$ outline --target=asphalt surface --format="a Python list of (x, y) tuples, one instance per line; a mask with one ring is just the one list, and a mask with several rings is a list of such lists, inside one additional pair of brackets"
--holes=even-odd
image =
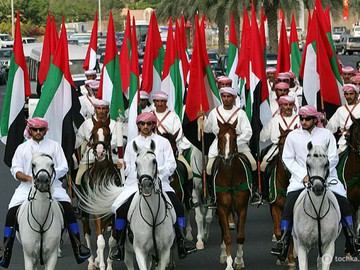
[[(245, 231), (244, 258), (246, 269), (256, 270), (261, 269), (275, 269), (279, 270), (288, 268), (285, 266), (277, 266), (275, 258), (269, 253), (273, 244), (271, 241), (272, 233), (272, 222), (268, 205), (257, 208), (249, 205)], [(210, 270), (225, 269), (225, 265), (219, 264), (220, 246), (220, 229), (218, 225), (218, 220), (215, 216), (212, 223), (210, 236), (208, 241), (205, 245), (205, 249), (191, 255), (187, 259), (180, 260), (175, 256), (176, 269), (189, 269)], [(8, 168), (2, 161), (4, 150), (4, 145), (0, 143), (0, 174), (2, 183), (0, 193), (0, 236), (4, 236), (2, 230), (5, 220), (7, 210), (7, 206), (14, 191), (18, 184), (12, 177)], [(344, 246), (344, 238), (341, 234), (336, 242), (335, 258), (330, 269), (340, 269), (344, 270), (353, 269), (360, 269), (360, 257), (351, 262), (344, 262), (343, 254)], [(56, 270), (65, 269), (69, 270), (82, 269), (87, 269), (87, 264), (77, 265), (73, 257), (70, 243), (67, 239), (62, 247), (63, 253), (63, 257), (58, 259)], [(13, 249), (13, 257), (9, 269), (14, 270), (24, 269), (24, 262), (22, 250), (20, 243), (17, 240)], [(358, 55), (351, 56), (339, 56), (344, 65), (349, 65), (354, 66), (359, 59)], [(309, 269), (316, 269), (316, 249), (310, 253), (309, 265)], [(5, 86), (0, 86), (0, 110), (2, 108), (5, 90)], [(235, 231), (233, 231), (233, 239), (232, 252), (233, 258), (236, 254), (236, 244)], [(194, 219), (194, 212), (191, 212), (191, 219), (193, 226), (193, 235), (196, 239), (196, 231)], [(114, 262), (114, 269), (126, 269), (125, 264)], [(93, 235), (92, 246), (95, 247), (96, 238)], [(38, 269), (44, 269), (42, 266)]]

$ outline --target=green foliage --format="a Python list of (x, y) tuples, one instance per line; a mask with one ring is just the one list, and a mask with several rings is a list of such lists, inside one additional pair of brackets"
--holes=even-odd
[(136, 9), (140, 10), (145, 9), (150, 7), (152, 8), (156, 8), (156, 4), (154, 3), (152, 4), (148, 2), (150, 1), (139, 1), (141, 2), (133, 3), (128, 4), (127, 8), (131, 10)]

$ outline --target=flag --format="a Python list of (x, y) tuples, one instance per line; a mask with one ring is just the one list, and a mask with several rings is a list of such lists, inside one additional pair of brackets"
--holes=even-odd
[[(132, 49), (131, 54), (130, 82), (129, 99), (129, 105), (128, 128), (128, 134), (127, 136), (129, 141), (135, 138), (138, 134), (138, 129), (136, 123), (136, 119), (138, 115), (139, 109), (139, 71), (138, 56), (138, 52), (136, 49)], [(131, 48), (137, 48), (136, 29), (135, 20), (133, 16), (133, 20), (131, 30), (132, 30), (131, 35)]]
[[(122, 88), (121, 81), (120, 69), (118, 56), (118, 52), (116, 44), (115, 32), (114, 23), (113, 19), (112, 12), (110, 12), (107, 34), (105, 55), (104, 57), (104, 61), (98, 94), (98, 98), (108, 101), (110, 104), (110, 119), (116, 120), (120, 113), (124, 117), (124, 105)], [(125, 37), (124, 40), (125, 43)]]
[(83, 68), (85, 71), (90, 70), (94, 70), (96, 69), (97, 57), (97, 40), (98, 20), (98, 16), (97, 12), (96, 12), (91, 36), (90, 41), (88, 48), (83, 66)]
[(294, 13), (293, 12), (291, 21), (290, 40), (290, 61), (291, 71), (295, 74), (297, 78), (299, 78), (299, 74), (301, 61), (301, 56), (298, 41), (298, 37), (297, 30)]
[(43, 117), (48, 121), (49, 127), (46, 136), (48, 138), (56, 141), (61, 144), (69, 165), (72, 160), (71, 158), (75, 145), (75, 138), (74, 123), (78, 128), (84, 119), (80, 114), (80, 104), (75, 91), (75, 87), (70, 72), (67, 37), (65, 25), (63, 16), (60, 39), (50, 66), (46, 80), (44, 84), (43, 91), (32, 117)]
[(231, 11), (230, 26), (229, 45), (228, 52), (227, 67), (226, 74), (232, 81), (232, 87), (240, 94), (239, 90), (238, 81), (238, 77), (236, 73), (236, 70), (238, 62), (238, 42), (236, 34), (236, 30), (233, 13)]
[(265, 7), (261, 6), (261, 12), (260, 23), (260, 27), (259, 32), (260, 30), (260, 35), (261, 43), (263, 47), (264, 56), (265, 66), (266, 68), (267, 60), (267, 50), (266, 39), (265, 26), (265, 22), (267, 19), (267, 17), (265, 13), (264, 8)]
[(300, 71), (300, 75), (303, 79), (303, 87), (304, 95), (307, 104), (313, 105), (319, 109), (323, 109), (323, 103), (318, 97), (319, 89), (322, 101), (339, 106), (340, 104), (340, 98), (337, 83), (329, 60), (332, 53), (330, 46), (323, 29), (320, 25), (318, 13), (324, 11), (316, 9), (315, 8), (311, 21), (307, 38), (306, 45), (304, 49), (304, 56)]
[(251, 25), (251, 42), (250, 65), (250, 90), (248, 94), (246, 111), (253, 130), (253, 134), (250, 143), (250, 147), (252, 151), (257, 157), (259, 160), (259, 145), (258, 145), (260, 133), (262, 126), (265, 126), (271, 118), (271, 113), (268, 101), (269, 93), (267, 85), (263, 50), (256, 18), (254, 5), (252, 2)]
[(120, 65), (121, 81), (122, 90), (127, 98), (130, 84), (130, 70), (131, 48), (131, 32), (130, 19), (130, 15), (129, 10), (128, 10), (126, 22), (126, 27), (125, 27), (123, 43), (120, 50), (119, 61)]
[(175, 38), (179, 41), (178, 48), (179, 48), (178, 53), (182, 66), (182, 70), (184, 82), (186, 84), (189, 68), (189, 55), (187, 49), (187, 38), (185, 28), (185, 21), (183, 13), (182, 12), (181, 16), (179, 28), (179, 33), (175, 33)]
[(41, 59), (39, 67), (38, 75), (37, 92), (40, 96), (42, 86), (46, 80), (47, 74), (49, 70), (51, 62), (55, 52), (57, 44), (59, 39), (56, 27), (55, 17), (53, 15), (51, 19), (50, 18), (50, 13), (48, 12), (47, 22), (45, 30), (44, 39), (42, 50)]
[(276, 77), (279, 73), (284, 72), (288, 72), (290, 69), (290, 54), (288, 40), (286, 31), (285, 22), (286, 21), (282, 20), (280, 31), (279, 45), (278, 48), (277, 64)]
[(142, 89), (148, 93), (159, 91), (161, 87), (161, 81), (164, 62), (164, 54), (165, 54), (162, 42), (156, 17), (154, 12), (152, 12), (149, 25), (149, 31), (147, 37), (146, 44), (145, 48), (146, 48), (144, 56), (142, 74)]
[(15, 37), (13, 51), (10, 62), (10, 66), (4, 101), (1, 118), (1, 128), (0, 133), (1, 140), (5, 145), (4, 161), (7, 166), (11, 167), (12, 158), (18, 145), (24, 141), (23, 133), (26, 125), (26, 119), (24, 110), (25, 100), (31, 94), (30, 83), (23, 48), (20, 25), (20, 17), (19, 12), (17, 14), (15, 30)]
[(349, 0), (345, 0), (341, 1), (343, 2), (343, 21), (346, 21), (348, 18), (349, 8), (348, 4)]
[(246, 92), (249, 88), (249, 81), (250, 83), (249, 74), (249, 60), (251, 44), (250, 40), (251, 34), (250, 29), (251, 31), (250, 23), (248, 15), (246, 8), (244, 8), (243, 13), (243, 25), (241, 35), (241, 46), (239, 52), (238, 64), (236, 69), (236, 73), (239, 77), (240, 96), (243, 101), (245, 101)]
[(168, 99), (167, 103), (168, 109), (175, 112), (181, 120), (183, 117), (183, 100), (185, 89), (184, 80), (183, 80), (181, 63), (177, 53), (176, 47), (173, 34), (172, 25), (172, 20), (170, 17), (168, 24), (168, 29), (165, 58), (161, 87), (161, 90), (168, 94)]
[[(195, 27), (193, 51), (189, 69), (189, 84), (186, 99), (186, 105), (183, 126), (184, 134), (191, 143), (199, 149), (201, 149), (201, 144), (198, 138), (197, 115), (199, 110), (206, 112), (221, 104), (218, 90), (214, 91), (209, 82), (209, 69), (211, 75), (214, 80), (210, 67), (209, 61), (207, 57), (204, 34), (202, 27), (204, 27), (203, 22), (200, 27), (199, 24), (198, 13), (195, 16)], [(214, 137), (205, 137), (205, 143), (207, 150), (214, 138)]]

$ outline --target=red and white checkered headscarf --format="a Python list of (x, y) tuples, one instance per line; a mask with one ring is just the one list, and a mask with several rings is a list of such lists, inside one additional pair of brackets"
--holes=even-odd
[(317, 126), (319, 127), (323, 127), (323, 125), (321, 121), (323, 117), (323, 115), (322, 113), (317, 111), (317, 110), (314, 106), (310, 105), (304, 105), (306, 106), (302, 106), (299, 110), (299, 116), (303, 116), (306, 117), (308, 116), (317, 118)]
[(32, 118), (27, 120), (27, 125), (24, 132), (24, 137), (28, 139), (32, 138), (31, 137), (30, 132), (30, 128), (46, 128), (47, 131), (48, 129), (48, 122), (43, 118), (37, 117)]

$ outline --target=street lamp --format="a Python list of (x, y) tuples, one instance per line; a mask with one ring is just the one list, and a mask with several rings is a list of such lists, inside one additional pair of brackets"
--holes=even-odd
[(99, 32), (102, 32), (101, 27), (101, 23), (102, 25), (101, 20), (101, 0), (98, 1), (99, 9)]
[(11, 0), (11, 15), (12, 31), (12, 36), (14, 39), (14, 5), (13, 0)]

